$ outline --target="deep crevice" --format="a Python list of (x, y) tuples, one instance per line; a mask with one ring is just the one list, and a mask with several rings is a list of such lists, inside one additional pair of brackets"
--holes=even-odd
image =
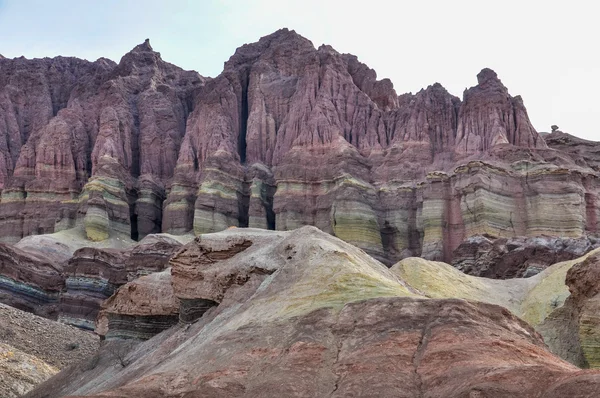
[(135, 241), (138, 241), (139, 236), (137, 218), (137, 213), (136, 215), (135, 213), (130, 215), (131, 235), (131, 239)]
[(418, 398), (423, 398), (425, 395), (424, 384), (419, 369), (423, 356), (427, 348), (432, 331), (432, 323), (438, 315), (440, 311), (440, 308), (438, 304), (437, 310), (430, 315), (425, 322), (421, 330), (421, 336), (412, 358), (414, 380), (416, 384), (417, 390)]
[(238, 192), (238, 227), (249, 227), (249, 218), (250, 196), (250, 183), (245, 181), (242, 184), (242, 192)]
[(130, 238), (135, 241), (138, 241), (139, 237), (138, 220), (136, 205), (138, 198), (138, 193), (136, 190), (132, 190), (128, 194), (129, 207), (130, 217)]
[(382, 228), (380, 228), (380, 233), (384, 254), (387, 258), (392, 263), (399, 257), (399, 253), (398, 249), (396, 245), (397, 234), (399, 233), (398, 228), (390, 224), (388, 220), (385, 220)]
[(240, 119), (240, 128), (238, 136), (238, 152), (241, 164), (242, 163), (243, 165), (246, 161), (246, 156), (247, 144), (246, 140), (247, 128), (248, 116), (249, 112), (248, 105), (248, 96), (249, 74), (247, 71), (242, 78), (241, 84), (242, 86), (241, 100)]
[(140, 129), (140, 125), (139, 116), (137, 110), (136, 106), (133, 116), (134, 120), (134, 127), (131, 135), (132, 139), (131, 146), (132, 157), (131, 164), (131, 174), (134, 178), (138, 178), (140, 175), (140, 150), (139, 143)]
[(266, 199), (264, 204), (266, 215), (267, 229), (272, 230), (276, 230), (276, 216), (274, 210), (274, 197), (277, 187), (275, 186), (268, 186), (266, 192)]

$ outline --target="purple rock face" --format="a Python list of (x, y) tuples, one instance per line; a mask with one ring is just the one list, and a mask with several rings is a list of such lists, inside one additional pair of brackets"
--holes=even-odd
[[(564, 144), (553, 134), (550, 147), (531, 125), (521, 97), (512, 97), (492, 69), (482, 69), (476, 86), (466, 90), (461, 101), (437, 83), (417, 93), (397, 95), (389, 79), (377, 80), (376, 73), (350, 54), (342, 54), (325, 45), (318, 48), (293, 31), (283, 29), (237, 49), (217, 78), (206, 78), (163, 61), (146, 40), (124, 56), (118, 64), (105, 59), (89, 62), (71, 58), (39, 59), (0, 59), (0, 238), (12, 243), (27, 235), (52, 232), (84, 223), (89, 239), (102, 240), (114, 233), (126, 233), (136, 240), (154, 232), (214, 232), (234, 225), (286, 230), (310, 224), (358, 246), (387, 264), (412, 254), (450, 261), (454, 251), (466, 237), (485, 234), (497, 238), (546, 234), (578, 237), (597, 229), (597, 144), (591, 143), (583, 156), (574, 148), (585, 144)], [(559, 218), (551, 213), (553, 208), (561, 209)]]

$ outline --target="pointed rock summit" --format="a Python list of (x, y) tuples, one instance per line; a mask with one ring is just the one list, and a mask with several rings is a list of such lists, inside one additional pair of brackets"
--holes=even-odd
[(487, 68), (484, 68), (479, 72), (477, 76), (478, 84), (479, 86), (483, 86), (487, 84), (501, 83), (499, 79), (498, 78), (497, 73), (491, 69)]
[(134, 51), (153, 51), (153, 49), (151, 45), (150, 46), (150, 41), (147, 37), (147, 39), (145, 39), (144, 43), (143, 43), (139, 45), (134, 48)]
[(477, 75), (478, 85), (466, 90), (463, 96), (463, 103), (460, 110), (457, 137), (457, 152), (464, 154), (469, 154), (488, 151), (500, 144), (510, 144), (521, 147), (536, 148), (546, 148), (546, 144), (532, 125), (530, 121), (520, 96), (512, 97), (495, 72), (489, 68), (485, 68)]

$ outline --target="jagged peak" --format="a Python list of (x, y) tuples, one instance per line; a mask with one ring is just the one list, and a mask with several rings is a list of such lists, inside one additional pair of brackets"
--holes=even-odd
[(445, 94), (449, 94), (448, 90), (440, 83), (439, 82), (435, 82), (434, 84), (428, 86), (425, 90), (420, 90), (423, 91), (428, 91), (444, 93)]
[(262, 41), (270, 41), (268, 42), (277, 41), (285, 41), (283, 42), (292, 41), (300, 41), (312, 43), (311, 41), (299, 34), (294, 30), (289, 29), (284, 27), (268, 35), (264, 36), (259, 39), (259, 43)]
[(107, 67), (114, 67), (118, 64), (112, 60), (104, 57), (101, 57), (94, 61), (95, 64), (101, 65)]
[(153, 50), (153, 49), (148, 38), (142, 43), (137, 45), (131, 50), (123, 56), (120, 63), (127, 59), (138, 58), (144, 58), (149, 56), (152, 57), (156, 57), (160, 58), (160, 53)]
[(478, 84), (482, 85), (490, 81), (500, 81), (498, 77), (496, 72), (489, 68), (484, 68), (477, 74)]
[(427, 98), (448, 99), (454, 102), (460, 102), (460, 98), (452, 95), (441, 83), (437, 82), (430, 85), (425, 88), (423, 88), (416, 93), (416, 94), (412, 96), (414, 99), (421, 98)]
[(132, 52), (155, 52), (150, 44), (150, 41), (147, 37), (143, 43), (138, 45), (132, 49)]
[(323, 44), (317, 48), (319, 52), (324, 52), (336, 55), (337, 55), (341, 54), (330, 45), (324, 44)]
[(285, 47), (308, 50), (315, 50), (314, 46), (312, 42), (294, 31), (286, 28), (282, 28), (266, 36), (261, 37), (257, 42), (245, 44), (237, 48), (235, 52), (225, 64), (225, 70), (229, 66), (233, 66), (251, 62), (258, 58), (270, 49), (275, 48)]
[(477, 80), (478, 84), (470, 88), (465, 89), (463, 96), (463, 100), (470, 96), (490, 91), (498, 92), (504, 95), (509, 95), (506, 87), (498, 77), (497, 73), (493, 70), (489, 68), (483, 68), (477, 75)]
[(0, 59), (6, 59), (1, 53), (0, 55)]
[(130, 74), (139, 69), (160, 64), (166, 64), (161, 58), (160, 53), (153, 50), (148, 39), (146, 39), (143, 43), (136, 46), (130, 51), (122, 57), (118, 65), (116, 72), (121, 75), (125, 75)]

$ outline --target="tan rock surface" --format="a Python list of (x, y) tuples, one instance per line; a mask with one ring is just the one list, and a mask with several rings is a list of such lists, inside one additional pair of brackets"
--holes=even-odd
[(26, 354), (20, 350), (0, 342), (0, 392), (4, 398), (8, 398), (19, 397), (31, 390), (36, 385), (44, 381), (58, 372), (58, 369), (54, 368), (43, 361), (31, 355)]

